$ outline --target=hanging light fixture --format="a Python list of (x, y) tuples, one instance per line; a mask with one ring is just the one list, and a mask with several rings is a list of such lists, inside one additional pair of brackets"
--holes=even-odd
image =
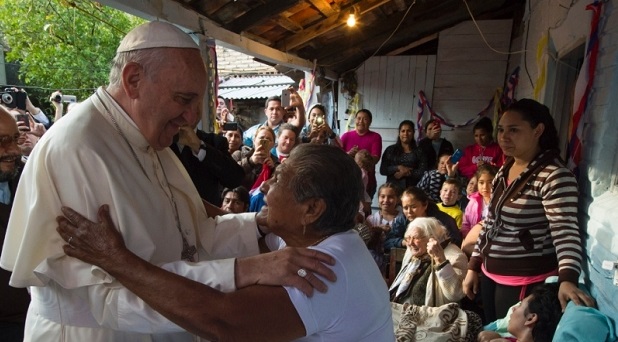
[(353, 7), (351, 12), (350, 12), (349, 16), (347, 20), (347, 26), (350, 27), (354, 27), (356, 24), (356, 14), (355, 16), (356, 9)]

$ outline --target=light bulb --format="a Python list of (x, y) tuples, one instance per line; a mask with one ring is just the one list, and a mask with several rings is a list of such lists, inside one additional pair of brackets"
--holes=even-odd
[(354, 27), (356, 24), (355, 14), (351, 13), (348, 18), (347, 21), (347, 26), (352, 27)]

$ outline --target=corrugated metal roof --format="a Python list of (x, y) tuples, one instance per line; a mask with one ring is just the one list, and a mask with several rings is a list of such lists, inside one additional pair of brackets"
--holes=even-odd
[(235, 99), (244, 99), (267, 98), (271, 96), (280, 95), (282, 90), (287, 88), (294, 83), (294, 80), (287, 76), (283, 75), (260, 75), (258, 76), (246, 76), (234, 77), (224, 81), (219, 84), (219, 88), (218, 95), (228, 98)]

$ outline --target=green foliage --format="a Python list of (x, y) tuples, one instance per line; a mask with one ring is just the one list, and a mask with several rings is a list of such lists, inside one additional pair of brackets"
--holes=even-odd
[(106, 84), (111, 61), (122, 37), (132, 28), (144, 22), (144, 20), (94, 2), (85, 0), (0, 0), (0, 32), (11, 50), (6, 55), (7, 62), (20, 64), (20, 79), (28, 86), (39, 86), (50, 90), (61, 89), (66, 94), (75, 94), (80, 99), (84, 99), (92, 93), (95, 88)]

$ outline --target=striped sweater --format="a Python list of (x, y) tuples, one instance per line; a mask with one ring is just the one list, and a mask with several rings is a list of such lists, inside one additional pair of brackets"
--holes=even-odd
[(564, 165), (556, 154), (548, 151), (539, 155), (517, 179), (507, 186), (508, 171), (513, 163), (512, 159), (505, 163), (494, 179), (494, 188), (489, 212), (469, 263), (469, 269), (480, 272), (482, 262), (490, 273), (509, 276), (533, 276), (547, 273), (557, 268), (559, 272), (559, 281), (569, 281), (577, 284), (582, 262), (582, 244), (577, 220), (578, 194), (577, 184), (573, 175)]

